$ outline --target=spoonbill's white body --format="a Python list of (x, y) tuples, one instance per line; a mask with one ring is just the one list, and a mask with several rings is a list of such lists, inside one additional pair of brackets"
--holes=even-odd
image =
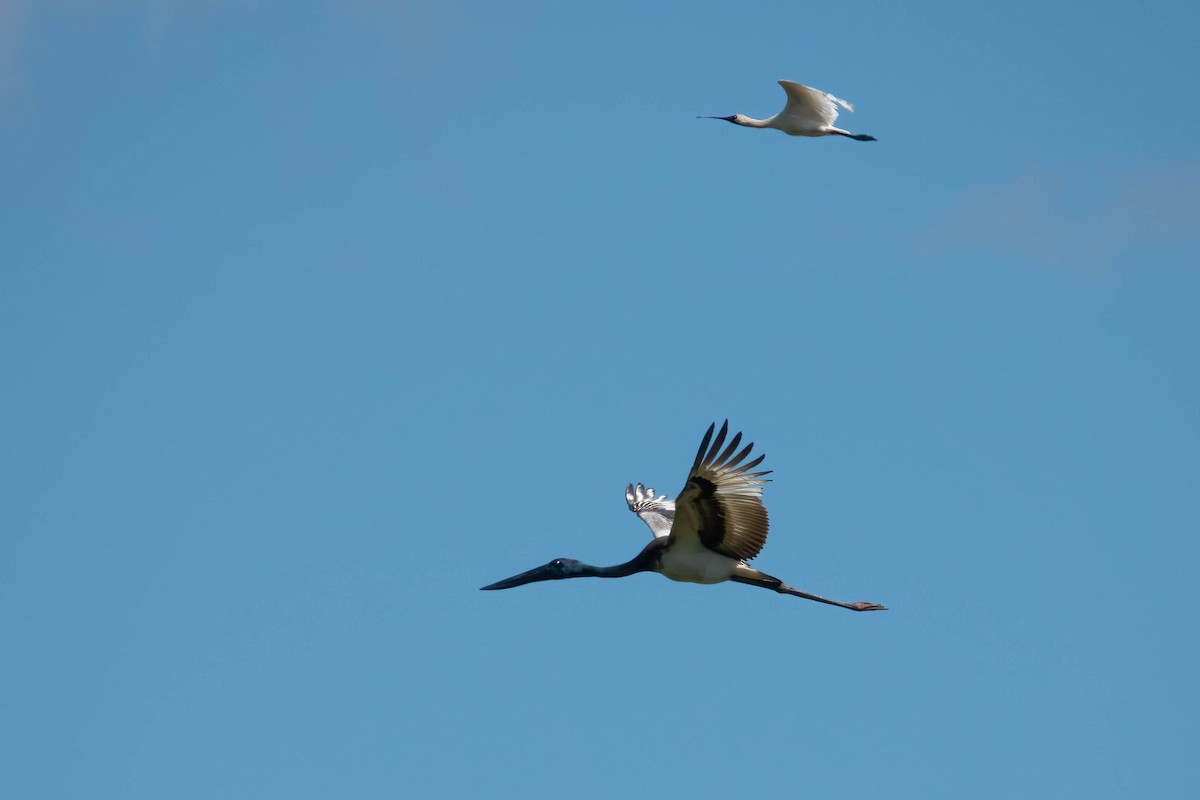
[(697, 118), (711, 118), (720, 119), (742, 126), (756, 128), (773, 128), (790, 135), (812, 137), (838, 135), (859, 141), (876, 141), (875, 137), (864, 134), (856, 134), (833, 126), (839, 115), (838, 106), (850, 111), (854, 110), (852, 104), (833, 95), (792, 81), (780, 80), (779, 84), (787, 93), (787, 103), (782, 111), (768, 119), (756, 119), (740, 114), (728, 116), (703, 116)]

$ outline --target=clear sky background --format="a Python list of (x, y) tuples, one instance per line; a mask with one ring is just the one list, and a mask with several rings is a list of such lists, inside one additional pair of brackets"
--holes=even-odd
[[(0, 793), (15, 798), (517, 797), (1190, 798), (1199, 782), (1195, 573), (1200, 561), (1200, 6), (1190, 2), (526, 3), (0, 2)], [(706, 426), (727, 417), (767, 454), (772, 535), (756, 566), (810, 592), (889, 605), (888, 613), (856, 614), (744, 586), (674, 584), (658, 576), (539, 584), (494, 594), (477, 588), (562, 555), (606, 565), (628, 560), (648, 538), (622, 497), (630, 480), (677, 493)], [(694, 118), (697, 114), (770, 116), (784, 105), (779, 78), (806, 82), (857, 104), (841, 123), (880, 140), (803, 139)]]

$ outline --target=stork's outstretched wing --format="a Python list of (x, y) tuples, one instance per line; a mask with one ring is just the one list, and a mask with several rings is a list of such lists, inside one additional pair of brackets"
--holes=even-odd
[(654, 489), (640, 484), (628, 485), (625, 494), (629, 508), (645, 522), (656, 539), (667, 536), (670, 532), (675, 513), (675, 503), (664, 495), (656, 495)]
[(699, 545), (739, 560), (749, 560), (756, 556), (764, 546), (768, 532), (768, 516), (761, 499), (764, 478), (770, 471), (752, 472), (766, 457), (762, 455), (744, 464), (753, 447), (753, 442), (737, 452), (743, 435), (739, 433), (725, 446), (728, 424), (727, 420), (713, 441), (714, 425), (710, 426), (702, 441), (686, 485), (674, 502), (676, 511), (670, 534), (670, 546)]

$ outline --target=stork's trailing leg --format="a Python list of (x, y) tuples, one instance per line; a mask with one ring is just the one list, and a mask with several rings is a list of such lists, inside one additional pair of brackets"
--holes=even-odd
[(779, 579), (746, 566), (742, 565), (731, 579), (733, 581), (772, 590), (777, 592), (857, 611), (888, 610), (883, 606), (878, 604), (859, 601), (851, 603), (841, 602), (799, 590), (786, 584)]

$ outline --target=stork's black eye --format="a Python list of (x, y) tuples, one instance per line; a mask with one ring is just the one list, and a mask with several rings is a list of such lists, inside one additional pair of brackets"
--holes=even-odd
[(556, 569), (560, 569), (564, 566), (563, 559), (556, 559), (550, 562), (550, 566)]

